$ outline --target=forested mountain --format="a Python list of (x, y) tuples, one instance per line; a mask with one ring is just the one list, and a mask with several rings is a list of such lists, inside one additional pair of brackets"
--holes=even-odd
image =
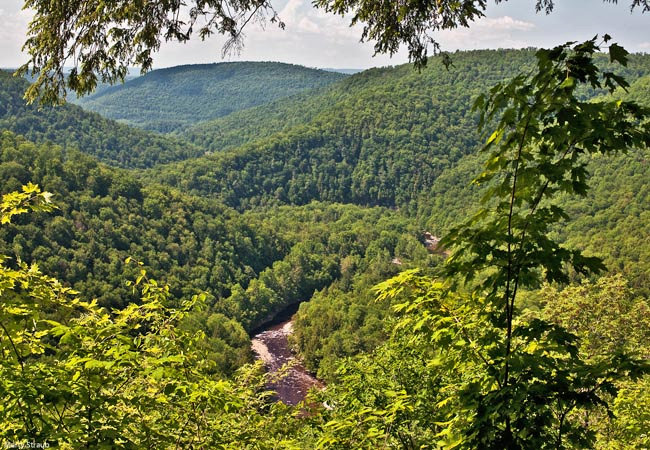
[(153, 133), (135, 129), (102, 117), (98, 114), (85, 111), (81, 107), (70, 104), (54, 107), (39, 108), (38, 104), (26, 105), (23, 96), (28, 83), (25, 79), (13, 77), (9, 72), (0, 70), (0, 130), (6, 129), (22, 135), (35, 142), (53, 142), (65, 148), (76, 149), (98, 158), (102, 161), (121, 167), (142, 168), (198, 156), (204, 153), (202, 149), (176, 138), (163, 136)]
[[(447, 73), (441, 65), (432, 64), (420, 74), (407, 67), (369, 70), (323, 90), (319, 96), (305, 95), (236, 113), (221, 119), (200, 124), (186, 132), (188, 139), (222, 153), (153, 169), (159, 180), (202, 195), (215, 196), (240, 209), (286, 203), (301, 205), (314, 199), (396, 207), (416, 217), (421, 229), (443, 236), (462, 217), (468, 217), (477, 209), (482, 191), (469, 183), (481, 170), (484, 157), (475, 152), (483, 138), (475, 131), (476, 119), (470, 108), (474, 97), (497, 81), (529, 66), (532, 51), (482, 51), (455, 54), (453, 70)], [(641, 294), (650, 291), (647, 275), (649, 217), (646, 180), (650, 178), (646, 154), (631, 149), (629, 154), (605, 158), (592, 157), (587, 161), (594, 188), (587, 199), (563, 199), (573, 220), (555, 231), (567, 244), (603, 258), (610, 271), (624, 274)], [(361, 349), (377, 338), (373, 326), (386, 308), (377, 308), (368, 292), (370, 282), (367, 278), (342, 290), (335, 284), (306, 303), (295, 324), (297, 344), (312, 370), (323, 366), (320, 375), (330, 376), (338, 358), (357, 351), (337, 344), (354, 340)], [(628, 92), (619, 95), (646, 104), (650, 96), (647, 74), (650, 70), (650, 56), (636, 54), (623, 72), (632, 84)], [(602, 92), (582, 91), (585, 98), (597, 98)], [(328, 320), (310, 320), (317, 316)]]
[(301, 66), (271, 62), (233, 62), (223, 63), (179, 66), (155, 70), (122, 85), (117, 85), (74, 101), (86, 109), (98, 112), (104, 116), (141, 128), (163, 132), (177, 131), (196, 123), (228, 115), (233, 112), (269, 102), (308, 90), (324, 86), (344, 78), (344, 74), (308, 68)]
[[(358, 350), (330, 349), (339, 334), (356, 335), (360, 342), (376, 342), (376, 332), (357, 332), (361, 329), (371, 330), (384, 309), (374, 307), (367, 294), (369, 286), (382, 280), (382, 275), (368, 276), (369, 265), (354, 263), (360, 270), (344, 277), (339, 264), (350, 265), (349, 250), (329, 242), (329, 229), (337, 229), (333, 217), (317, 228), (290, 239), (274, 230), (314, 227), (314, 217), (298, 207), (314, 200), (397, 207), (410, 216), (409, 235), (417, 241), (424, 229), (443, 236), (452, 224), (474, 211), (481, 193), (468, 183), (480, 170), (482, 157), (474, 152), (482, 138), (475, 132), (476, 118), (470, 108), (475, 95), (520, 69), (532, 66), (532, 50), (457, 52), (450, 72), (435, 60), (422, 73), (409, 66), (369, 70), (326, 87), (245, 110), (189, 128), (184, 135), (198, 146), (215, 154), (157, 167), (138, 182), (128, 173), (116, 175), (89, 159), (87, 163), (104, 175), (89, 178), (91, 184), (116, 177), (120, 182), (78, 187), (91, 195), (106, 195), (104, 208), (112, 208), (120, 190), (155, 193), (170, 185), (211, 200), (187, 197), (187, 203), (209, 201), (212, 208), (240, 217), (219, 202), (243, 211), (253, 206), (268, 208), (245, 215), (261, 233), (250, 250), (214, 250), (222, 257), (218, 268), (213, 256), (201, 256), (224, 237), (210, 236), (207, 242), (192, 232), (194, 219), (187, 218), (177, 242), (167, 242), (170, 236), (142, 240), (163, 245), (142, 250), (118, 231), (122, 243), (107, 241), (101, 253), (108, 256), (117, 250), (115, 261), (131, 252), (149, 263), (154, 275), (173, 282), (182, 297), (204, 289), (209, 292), (216, 309), (251, 329), (290, 303), (307, 299), (314, 290), (322, 290), (305, 309), (323, 308), (318, 315), (335, 312), (339, 319), (318, 323), (318, 331), (299, 320), (296, 325), (300, 348), (314, 371), (325, 357), (328, 372), (338, 357)], [(648, 177), (646, 156), (633, 153), (606, 160), (592, 159), (588, 169), (596, 174), (590, 200), (566, 200), (574, 221), (557, 231), (569, 244), (605, 258), (611, 270), (625, 274), (640, 292), (649, 291), (645, 262), (648, 250), (643, 233), (648, 229), (644, 180)], [(126, 291), (115, 288), (119, 273), (117, 265), (106, 270), (98, 260), (96, 274), (85, 284), (92, 268), (71, 253), (63, 265), (55, 255), (66, 255), (70, 246), (84, 248), (90, 241), (72, 237), (60, 248), (56, 239), (46, 240), (54, 245), (46, 251), (27, 236), (30, 246), (14, 244), (24, 259), (38, 258), (51, 272), (110, 304), (124, 298)], [(103, 124), (115, 125), (71, 106), (44, 112), (19, 107), (18, 93), (24, 82), (5, 77), (5, 91), (11, 94), (7, 116), (19, 119), (3, 122), (21, 130), (17, 123), (45, 124), (54, 113), (67, 120), (73, 111)], [(626, 96), (642, 103), (649, 97), (647, 74), (650, 67), (650, 56), (635, 55), (623, 72), (633, 82)], [(3, 164), (9, 190), (29, 180), (40, 181), (27, 169), (32, 163), (12, 161), (12, 155)], [(395, 256), (409, 260), (424, 249), (410, 246), (408, 252), (399, 251), (395, 236), (377, 264), (395, 269), (389, 262)], [(122, 230), (119, 220), (130, 217), (141, 227), (157, 230), (147, 219), (118, 209), (100, 219)], [(296, 278), (284, 273), (284, 282), (273, 281), (277, 273), (299, 266), (310, 269)], [(80, 138), (65, 128), (57, 142), (80, 142)], [(70, 188), (58, 182), (44, 187), (67, 196)], [(353, 241), (365, 249), (371, 242), (357, 232)], [(346, 315), (358, 314), (357, 307), (367, 311), (352, 326)], [(126, 136), (151, 136), (120, 125)], [(276, 223), (285, 214), (306, 218)], [(166, 200), (160, 199), (162, 211), (177, 208)], [(87, 133), (89, 147), (101, 132)], [(30, 131), (27, 135), (42, 141), (44, 133)], [(240, 242), (237, 232), (226, 238), (227, 242)], [(291, 204), (290, 214), (273, 205)], [(179, 225), (169, 223), (163, 229), (166, 234)], [(157, 149), (159, 155), (169, 155), (169, 148)], [(67, 173), (57, 175), (57, 180), (71, 178)], [(238, 263), (235, 255), (250, 255)], [(309, 263), (312, 254), (324, 255)], [(148, 187), (152, 177), (160, 183)], [(188, 212), (200, 207), (186, 206)], [(364, 255), (358, 248), (353, 254)]]
[[(647, 206), (650, 202), (647, 182), (650, 178), (650, 153), (631, 148), (628, 153), (615, 156), (585, 158), (588, 172), (592, 174), (591, 184), (592, 188), (587, 198), (561, 198), (572, 220), (555, 232), (572, 247), (584, 249), (588, 253), (603, 258), (609, 270), (625, 274), (635, 288), (646, 294), (650, 293), (650, 280), (648, 276), (647, 262), (650, 258), (650, 217)], [(419, 203), (419, 214), (421, 226), (443, 235), (458, 221), (458, 217), (467, 217), (476, 211), (483, 192), (466, 182), (477, 176), (481, 169), (483, 160), (482, 155), (471, 154), (464, 157), (452, 168), (435, 180), (429, 193)], [(650, 107), (650, 77), (646, 75), (631, 83), (628, 92), (619, 91), (616, 97), (632, 100)]]
[[(414, 71), (410, 65), (365, 71), (327, 88), (317, 95), (305, 95), (240, 112), (224, 118), (198, 125), (185, 133), (189, 139), (215, 153), (209, 156), (157, 168), (154, 174), (160, 181), (199, 194), (217, 195), (230, 205), (237, 208), (283, 203), (304, 204), (313, 199), (371, 205), (407, 207), (431, 187), (435, 180), (464, 156), (473, 153), (482, 139), (476, 132), (476, 116), (471, 110), (473, 99), (496, 82), (532, 66), (533, 50), (499, 50), (490, 51), (460, 52), (454, 55), (454, 67), (448, 71), (436, 58), (421, 72)], [(632, 82), (650, 68), (650, 56), (637, 54), (623, 72)], [(218, 151), (230, 148), (225, 154)]]
[[(396, 213), (379, 208), (367, 209), (354, 206), (316, 205), (243, 215), (213, 199), (185, 195), (167, 186), (138, 181), (130, 172), (105, 166), (89, 156), (49, 144), (37, 145), (5, 130), (0, 140), (0, 192), (10, 192), (31, 181), (56, 194), (53, 201), (60, 208), (52, 214), (43, 214), (26, 221), (19, 220), (0, 231), (0, 254), (11, 254), (25, 262), (38, 261), (41, 268), (85, 295), (97, 299), (102, 306), (119, 309), (136, 300), (132, 289), (124, 285), (124, 279), (136, 276), (137, 270), (124, 264), (125, 258), (131, 257), (145, 264), (151, 276), (173, 286), (171, 293), (178, 300), (203, 292), (210, 308), (203, 320), (195, 319), (196, 326), (205, 327), (209, 317), (217, 315), (248, 331), (270, 319), (288, 305), (309, 299), (315, 291), (326, 287), (339, 278), (345, 279), (374, 270), (386, 275), (395, 274), (398, 267), (390, 262), (398, 254), (405, 262), (418, 260), (426, 266), (426, 252), (418, 240), (418, 233), (411, 221)], [(219, 368), (226, 371), (243, 362), (241, 356), (224, 354)], [(248, 349), (248, 340), (239, 340), (235, 350)]]
[[(465, 433), (463, 401), (495, 386), (496, 361), (502, 360), (498, 305), (484, 300), (501, 288), (477, 290), (482, 277), (460, 287), (455, 278), (472, 275), (477, 266), (466, 254), (453, 275), (447, 275), (446, 249), (427, 248), (422, 240), (426, 231), (441, 237), (477, 210), (486, 188), (469, 182), (483, 170), (487, 154), (477, 152), (487, 137), (477, 132), (478, 116), (471, 106), (478, 95), (521, 71), (537, 71), (533, 49), (457, 52), (449, 71), (434, 57), (421, 72), (408, 65), (371, 70), (345, 77), (274, 63), (253, 63), (188, 66), (158, 71), (87, 99), (145, 128), (173, 132), (171, 136), (133, 129), (72, 105), (39, 110), (20, 101), (26, 82), (0, 73), (0, 192), (4, 193), (0, 241), (0, 289), (13, 334), (41, 378), (18, 393), (12, 386), (32, 380), (5, 357), (0, 394), (55, 406), (37, 414), (76, 427), (79, 411), (95, 413), (96, 441), (109, 442), (123, 417), (147, 417), (127, 432), (137, 448), (166, 439), (168, 426), (192, 447), (194, 437), (184, 426), (200, 428), (203, 441), (225, 446), (223, 430), (233, 430), (234, 447), (247, 440), (271, 448), (417, 447)], [(603, 258), (608, 270), (600, 281), (577, 269), (542, 285), (542, 275), (570, 264), (563, 251), (545, 253), (535, 224), (523, 226), (522, 241), (538, 239), (529, 254), (552, 261), (526, 272), (515, 331), (517, 387), (527, 397), (515, 414), (553, 422), (549, 400), (562, 407), (577, 401), (601, 405), (591, 395), (602, 387), (618, 418), (609, 420), (601, 410), (572, 420), (583, 439), (606, 448), (641, 447), (649, 442), (640, 431), (650, 420), (633, 412), (650, 401), (643, 364), (619, 355), (626, 350), (648, 357), (650, 225), (648, 152), (630, 148), (626, 155), (582, 154), (573, 159), (578, 176), (541, 208), (564, 207), (570, 219), (551, 228), (552, 239)], [(329, 386), (310, 400), (306, 415), (270, 402), (258, 367), (243, 367), (252, 360), (249, 335), (284, 309), (300, 302), (290, 341), (307, 366)], [(617, 70), (632, 83), (627, 92), (617, 91), (614, 98), (650, 105), (650, 55), (633, 55), (627, 67)], [(488, 258), (504, 258), (501, 229), (470, 237), (477, 246), (497, 245)], [(582, 88), (576, 92), (581, 101), (604, 102), (604, 90)], [(581, 163), (592, 175), (586, 197), (578, 197)], [(17, 430), (29, 421), (23, 409), (13, 408)], [(561, 72), (556, 95), (574, 93)], [(529, 145), (527, 158), (543, 158), (545, 150)], [(495, 264), (482, 273), (487, 280), (506, 266)], [(36, 400), (44, 386), (56, 386), (56, 393)], [(541, 164), (525, 173), (535, 181), (544, 168)], [(250, 88), (268, 82), (269, 96)], [(220, 91), (234, 109), (214, 100)], [(71, 287), (89, 302), (71, 300)], [(54, 194), (50, 202), (31, 182)], [(66, 415), (66, 402), (81, 407)], [(614, 67), (599, 54), (600, 67)], [(619, 314), (615, 321), (599, 321), (601, 317)], [(42, 278), (39, 270), (61, 282)]]
[(240, 214), (215, 200), (187, 196), (162, 185), (144, 185), (129, 172), (108, 167), (85, 155), (48, 144), (34, 144), (5, 130), (2, 135), (2, 150), (0, 166), (3, 193), (15, 190), (31, 180), (55, 193), (54, 201), (59, 209), (53, 214), (42, 216), (25, 226), (18, 221), (14, 227), (3, 229), (3, 252), (13, 254), (25, 261), (38, 260), (44, 269), (107, 306), (123, 306), (134, 299), (122, 282), (124, 268), (122, 262), (129, 255), (145, 263), (156, 277), (172, 281), (178, 290), (173, 294), (179, 299), (204, 290), (213, 298), (229, 293), (232, 283), (247, 285), (250, 278), (284, 254), (286, 243), (271, 229), (242, 220)]
[[(431, 183), (446, 168), (477, 145), (475, 116), (470, 112), (473, 96), (500, 79), (512, 75), (517, 68), (530, 62), (531, 53), (523, 52), (502, 52), (495, 67), (488, 63), (495, 59), (495, 52), (460, 53), (455, 60), (456, 69), (449, 72), (435, 60), (420, 74), (407, 65), (395, 68), (373, 69), (351, 77), (325, 91), (321, 97), (303, 97), (268, 115), (264, 107), (252, 111), (251, 121), (242, 114), (238, 118), (238, 135), (267, 137), (250, 141), (233, 151), (162, 168), (159, 180), (196, 192), (218, 193), (233, 207), (279, 203), (304, 204), (314, 199), (386, 206), (404, 205)], [(268, 128), (259, 127), (255, 118), (265, 116), (271, 118)], [(202, 127), (198, 132), (204, 135), (201, 144), (210, 136), (208, 129)], [(278, 121), (295, 125), (287, 128), (275, 126)], [(216, 149), (223, 145), (217, 140), (210, 147)], [(178, 173), (186, 174), (182, 180), (175, 178)]]

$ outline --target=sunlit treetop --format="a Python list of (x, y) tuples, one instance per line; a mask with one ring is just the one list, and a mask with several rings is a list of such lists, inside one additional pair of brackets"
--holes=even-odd
[[(25, 0), (25, 7), (35, 11), (23, 49), (29, 54), (29, 61), (18, 70), (19, 76), (29, 73), (36, 77), (35, 83), (25, 92), (28, 102), (57, 103), (64, 99), (68, 89), (82, 95), (93, 91), (99, 81), (110, 83), (124, 80), (129, 67), (139, 67), (144, 73), (153, 67), (153, 55), (164, 41), (186, 42), (196, 34), (203, 40), (216, 33), (228, 37), (222, 49), (224, 53), (240, 50), (243, 44), (245, 26), (252, 21), (267, 21), (284, 29), (284, 24), (269, 0), (104, 0), (90, 2), (83, 0), (52, 1), (48, 0)], [(351, 15), (351, 24), (363, 25), (361, 41), (373, 41), (375, 52), (393, 54), (403, 45), (408, 49), (409, 58), (418, 68), (426, 64), (428, 52), (436, 53), (441, 50), (435, 36), (437, 31), (470, 26), (473, 21), (483, 16), (488, 0), (384, 0), (315, 0), (314, 5), (328, 12), (341, 15)], [(536, 11), (550, 13), (554, 5), (553, 0), (535, 0)], [(630, 8), (650, 12), (650, 0), (632, 0)], [(66, 75), (63, 67), (73, 67), (72, 71)], [(617, 0), (603, 0), (609, 3), (617, 3)]]

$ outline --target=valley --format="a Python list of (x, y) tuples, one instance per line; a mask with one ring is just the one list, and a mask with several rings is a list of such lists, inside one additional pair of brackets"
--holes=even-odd
[[(292, 332), (293, 322), (290, 318), (279, 323), (265, 327), (263, 331), (259, 331), (252, 337), (251, 346), (256, 355), (264, 364), (270, 375), (277, 379), (269, 384), (268, 388), (274, 392), (279, 400), (288, 405), (298, 405), (304, 400), (309, 390), (313, 388), (322, 388), (322, 383), (306, 371), (290, 349), (289, 338)], [(288, 367), (288, 372), (285, 374), (281, 372), (284, 366)]]
[[(272, 62), (182, 66), (155, 71), (59, 107), (26, 106), (21, 96), (29, 82), (0, 71), (0, 189), (3, 194), (19, 191), (30, 181), (51, 194), (56, 209), (20, 215), (0, 228), (0, 255), (7, 255), (6, 274), (32, 264), (59, 282), (33, 281), (91, 301), (92, 306), (48, 306), (40, 311), (43, 321), (71, 324), (77, 307), (101, 322), (97, 337), (62, 329), (56, 339), (87, 345), (94, 352), (99, 383), (114, 366), (128, 368), (140, 348), (165, 362), (148, 365), (157, 401), (164, 405), (199, 385), (214, 390), (197, 394), (195, 420), (207, 411), (227, 411), (210, 425), (223, 434), (236, 422), (235, 446), (262, 429), (271, 437), (263, 449), (288, 440), (307, 449), (329, 437), (341, 448), (363, 447), (351, 424), (360, 424), (372, 443), (400, 440), (377, 424), (409, 418), (396, 427), (422, 445), (444, 431), (443, 423), (451, 423), (456, 400), (445, 400), (444, 383), (477, 373), (483, 361), (471, 356), (496, 319), (489, 305), (477, 313), (468, 305), (482, 302), (469, 286), (438, 295), (455, 247), (445, 247), (456, 226), (477, 212), (490, 188), (470, 182), (485, 170), (487, 153), (478, 151), (489, 136), (477, 130), (481, 114), (472, 106), (480, 94), (537, 66), (534, 49), (455, 52), (450, 70), (436, 56), (419, 72), (409, 64), (343, 74)], [(558, 182), (557, 196), (540, 204), (555, 221), (546, 234), (563, 247), (548, 258), (580, 251), (605, 261), (601, 275), (574, 269), (568, 256), (556, 266), (532, 269), (525, 275), (535, 281), (522, 291), (521, 311), (528, 320), (574, 319), (579, 315), (565, 304), (598, 305), (592, 286), (619, 286), (620, 300), (627, 308), (627, 323), (638, 323), (620, 346), (648, 359), (650, 272), (650, 154), (647, 146), (605, 155), (585, 150), (570, 161), (580, 168)], [(630, 88), (614, 90), (613, 99), (650, 106), (650, 54), (632, 54), (624, 68), (596, 53), (595, 63), (628, 79)], [(647, 374), (620, 382), (622, 397), (610, 393), (623, 420), (635, 421), (625, 411), (634, 401), (649, 402)], [(615, 432), (596, 431), (602, 445), (626, 445), (638, 438), (624, 435), (625, 422), (612, 422)], [(610, 101), (604, 86), (580, 86), (577, 96), (585, 104)], [(610, 344), (611, 329), (593, 337), (588, 330), (570, 328), (596, 349)], [(161, 328), (148, 347), (129, 334), (126, 323), (137, 323), (140, 331)], [(288, 410), (306, 405), (336, 405), (297, 420)], [(289, 361), (294, 364), (283, 379), (270, 381), (254, 360), (261, 359), (271, 376)], [(121, 311), (132, 313), (116, 332), (107, 321)], [(102, 342), (102, 335), (120, 337), (110, 351), (90, 342)], [(446, 367), (444, 345), (462, 352)], [(550, 162), (530, 168), (522, 179), (534, 179)], [(433, 235), (444, 238), (438, 252), (428, 251)], [(532, 326), (518, 337), (544, 340)], [(567, 278), (546, 279), (541, 275), (565, 269)], [(187, 386), (174, 381), (180, 372), (192, 374)], [(116, 364), (101, 359), (123, 348)], [(461, 258), (459, 275), (475, 270)], [(489, 364), (501, 356), (488, 345)], [(135, 314), (153, 298), (150, 313)], [(125, 387), (136, 376), (123, 369)], [(485, 234), (487, 243), (499, 239), (497, 231)], [(578, 194), (588, 173), (590, 190)], [(593, 353), (581, 353), (585, 361), (597, 361)], [(60, 298), (36, 292), (29, 298)], [(129, 402), (144, 401), (134, 391)], [(539, 350), (545, 359), (555, 350)], [(77, 396), (73, 380), (68, 394)], [(533, 225), (521, 234), (537, 232)]]

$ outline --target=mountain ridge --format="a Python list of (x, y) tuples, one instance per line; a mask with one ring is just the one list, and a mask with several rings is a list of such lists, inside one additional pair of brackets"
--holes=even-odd
[(142, 76), (120, 85), (116, 85), (90, 96), (73, 101), (87, 109), (98, 112), (105, 116), (125, 123), (152, 131), (167, 132), (179, 131), (195, 123), (215, 118), (226, 116), (230, 113), (327, 85), (345, 78), (344, 74), (309, 68), (292, 64), (272, 62), (222, 62), (206, 64), (190, 64), (153, 70)]
[(5, 129), (24, 136), (35, 143), (52, 142), (66, 148), (75, 148), (106, 163), (125, 168), (144, 168), (163, 163), (199, 156), (203, 154), (204, 150), (177, 137), (163, 135), (129, 127), (70, 103), (57, 106), (49, 106), (27, 105), (22, 97), (29, 84), (26, 79), (14, 77), (6, 71), (0, 71), (0, 130)]

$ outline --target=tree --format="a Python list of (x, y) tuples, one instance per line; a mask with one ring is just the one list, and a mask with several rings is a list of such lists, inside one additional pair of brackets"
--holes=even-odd
[[(110, 83), (124, 80), (129, 67), (138, 66), (145, 72), (152, 67), (153, 53), (159, 49), (163, 40), (185, 42), (196, 32), (202, 40), (216, 33), (228, 36), (222, 51), (226, 52), (241, 48), (243, 40), (243, 29), (252, 20), (267, 20), (285, 28), (269, 0), (191, 0), (187, 2), (176, 0), (160, 0), (137, 3), (125, 0), (92, 2), (77, 0), (54, 2), (46, 0), (25, 0), (25, 7), (36, 10), (24, 48), (30, 56), (30, 60), (18, 70), (18, 74), (32, 73), (36, 79), (26, 92), (26, 98), (30, 103), (38, 99), (45, 103), (61, 102), (68, 88), (79, 94), (87, 94), (94, 90), (99, 80)], [(410, 59), (418, 66), (425, 65), (430, 47), (436, 54), (440, 49), (434, 35), (441, 30), (470, 26), (473, 21), (483, 16), (488, 0), (428, 0), (411, 2), (362, 0), (318, 0), (313, 3), (328, 12), (343, 15), (352, 13), (352, 24), (363, 23), (364, 29), (360, 40), (375, 40), (375, 52), (394, 54), (402, 44), (407, 47)], [(535, 0), (535, 10), (550, 13), (554, 5), (554, 0)], [(650, 0), (632, 0), (631, 8), (650, 12)], [(71, 64), (75, 66), (69, 74), (65, 74), (64, 67)], [(617, 0), (603, 0), (616, 3)]]
[[(170, 288), (149, 278), (140, 263), (134, 265), (140, 270), (136, 280), (128, 283), (140, 296), (140, 301), (109, 312), (94, 301), (86, 302), (74, 291), (42, 273), (37, 266), (0, 256), (0, 395), (3, 400), (0, 410), (0, 439), (4, 444), (28, 447), (33, 442), (64, 448), (192, 448), (197, 446), (215, 448), (249, 447), (278, 448), (290, 425), (283, 404), (268, 404), (269, 393), (262, 392), (266, 381), (260, 364), (242, 369), (233, 381), (215, 378), (215, 362), (210, 358), (204, 331), (188, 331), (181, 325), (205, 298), (197, 295), (176, 308), (170, 307)], [(50, 194), (41, 192), (37, 185), (27, 184), (21, 191), (4, 194), (0, 205), (0, 225), (6, 225), (17, 215), (30, 211), (51, 211)], [(278, 430), (276, 438), (269, 435), (274, 428)], [(262, 436), (257, 435), (260, 429), (266, 430)], [(241, 339), (246, 336), (239, 326)]]
[[(536, 52), (537, 68), (529, 75), (523, 74), (493, 87), (488, 96), (480, 95), (474, 104), (481, 114), (480, 126), (496, 126), (482, 150), (488, 154), (484, 172), (474, 181), (479, 184), (490, 183), (482, 202), (486, 206), (467, 222), (449, 233), (442, 244), (455, 249), (446, 264), (446, 272), (450, 277), (463, 280), (473, 293), (486, 298), (485, 319), (500, 332), (490, 338), (495, 346), (488, 352), (494, 385), (478, 400), (482, 407), (473, 426), (477, 445), (522, 446), (536, 425), (523, 416), (529, 413), (523, 406), (541, 393), (562, 400), (563, 418), (576, 406), (585, 407), (602, 403), (597, 393), (607, 384), (599, 381), (601, 369), (583, 364), (573, 348), (575, 339), (563, 329), (540, 320), (524, 323), (519, 319), (518, 293), (523, 289), (538, 289), (543, 279), (550, 283), (568, 283), (567, 267), (580, 274), (598, 273), (605, 268), (598, 258), (583, 256), (580, 251), (563, 248), (549, 237), (549, 227), (569, 218), (563, 209), (553, 200), (560, 193), (585, 196), (588, 188), (585, 156), (598, 153), (607, 155), (650, 146), (650, 111), (631, 102), (617, 101), (580, 101), (576, 94), (580, 85), (613, 91), (629, 86), (622, 77), (600, 69), (594, 63), (594, 54), (611, 40), (606, 34), (599, 45), (595, 38), (580, 44), (568, 43), (550, 50), (542, 49)], [(608, 48), (611, 61), (627, 65), (627, 52), (612, 42)], [(622, 361), (609, 361), (606, 367), (618, 370), (629, 366)], [(581, 377), (583, 382), (592, 377), (593, 387), (571, 383)], [(574, 431), (578, 443), (589, 438)], [(537, 350), (544, 343), (551, 346), (541, 353)], [(556, 360), (548, 357), (554, 353), (565, 354)], [(583, 397), (580, 392), (590, 392), (594, 398)], [(559, 436), (563, 433), (563, 421), (559, 420)]]
[[(558, 195), (585, 195), (588, 187), (585, 157), (595, 153), (609, 154), (650, 146), (650, 111), (635, 104), (618, 100), (582, 101), (576, 97), (581, 87), (615, 89), (626, 86), (625, 80), (596, 66), (593, 58), (600, 48), (595, 39), (579, 44), (570, 43), (536, 53), (537, 65), (531, 72), (499, 84), (475, 102), (484, 127), (496, 127), (482, 150), (488, 155), (485, 169), (474, 182), (488, 184), (483, 210), (444, 237), (442, 244), (453, 251), (445, 266), (443, 283), (410, 270), (378, 286), (379, 300), (395, 300), (393, 307), (399, 315), (390, 340), (374, 354), (342, 367), (343, 384), (328, 401), (339, 402), (324, 428), (322, 446), (370, 446), (385, 442), (405, 448), (420, 448), (423, 437), (434, 446), (454, 448), (589, 448), (595, 444), (596, 428), (583, 419), (589, 411), (602, 409), (611, 414), (609, 400), (615, 396), (622, 380), (636, 381), (650, 372), (648, 361), (620, 351), (608, 352), (596, 361), (580, 352), (580, 338), (552, 320), (526, 319), (517, 301), (520, 290), (540, 288), (542, 282), (567, 283), (569, 269), (582, 274), (598, 273), (603, 267), (601, 261), (563, 247), (549, 237), (550, 227), (568, 217), (555, 200)], [(635, 407), (631, 396), (644, 385), (631, 383), (632, 390), (616, 400), (615, 408), (627, 412)], [(626, 421), (631, 430), (620, 437), (626, 442), (641, 442), (635, 432), (643, 427), (645, 418)], [(611, 60), (626, 65), (626, 51), (613, 43), (608, 47)], [(597, 339), (590, 335), (585, 342), (588, 346)]]
[[(560, 290), (547, 286), (540, 292), (540, 297), (544, 299), (543, 315), (546, 320), (560, 324), (581, 338), (580, 352), (585, 359), (596, 362), (608, 358), (612, 353), (633, 352), (646, 359), (650, 359), (650, 305), (647, 299), (636, 295), (621, 275), (603, 277), (594, 283), (584, 282), (579, 285), (572, 285)], [(589, 417), (589, 421), (598, 434), (599, 448), (647, 448), (650, 444), (650, 436), (644, 431), (650, 429), (650, 375), (646, 375), (643, 379), (633, 382), (626, 380), (617, 385), (618, 394), (612, 403), (613, 417), (608, 418), (601, 416)]]

